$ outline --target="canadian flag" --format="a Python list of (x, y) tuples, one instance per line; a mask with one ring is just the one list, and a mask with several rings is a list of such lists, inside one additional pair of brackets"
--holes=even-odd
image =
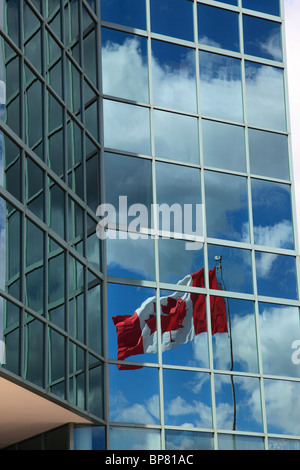
[[(185, 293), (179, 291), (170, 296), (162, 297), (160, 301), (161, 307), (161, 347), (163, 352), (179, 346), (192, 340), (196, 335), (207, 331), (206, 310), (206, 294), (192, 293)], [(156, 297), (151, 297), (140, 306), (133, 315), (119, 315), (112, 318), (113, 322), (116, 327), (118, 346), (118, 360), (123, 360), (131, 356), (147, 353), (158, 353), (158, 339), (156, 317)], [(210, 300), (212, 336), (216, 333), (228, 332), (225, 303), (223, 297), (211, 296)], [(189, 275), (176, 284), (181, 286), (204, 287), (204, 268), (197, 272)], [(216, 268), (209, 271), (209, 285), (211, 289), (220, 290), (216, 275)], [(118, 365), (119, 370), (140, 368), (139, 366), (123, 365)]]

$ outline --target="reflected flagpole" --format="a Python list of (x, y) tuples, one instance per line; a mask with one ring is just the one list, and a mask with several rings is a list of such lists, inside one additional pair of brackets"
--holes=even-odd
[[(226, 306), (227, 308), (228, 326), (228, 330), (230, 346), (230, 371), (233, 372), (233, 348), (232, 335), (231, 318), (229, 304), (228, 299), (229, 298), (225, 297)], [(233, 403), (233, 425), (232, 429), (236, 431), (236, 399), (234, 379), (232, 374), (230, 374), (232, 391)], [(222, 256), (215, 256), (215, 263), (217, 274), (219, 272), (223, 290), (226, 291), (226, 288), (223, 276), (222, 265)]]

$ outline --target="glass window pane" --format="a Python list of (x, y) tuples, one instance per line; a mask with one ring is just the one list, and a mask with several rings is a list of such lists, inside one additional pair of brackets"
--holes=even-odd
[(105, 450), (105, 426), (90, 426), (88, 427), (76, 427), (74, 430), (74, 450)]
[[(300, 387), (300, 382), (285, 381), (266, 379), (264, 381), (264, 389), (266, 405), (267, 423), (267, 429), (269, 433), (299, 435), (300, 433), (300, 405), (299, 401)], [(284, 399), (278, 399), (278, 397), (284, 397)]]
[[(166, 430), (165, 433), (166, 446), (166, 450), (173, 450), (177, 451), (186, 450), (214, 450), (214, 445), (213, 434), (209, 433), (203, 433), (187, 431), (179, 430)], [(182, 457), (187, 461), (188, 461), (188, 457)], [(192, 459), (189, 460), (192, 461)]]
[(39, 386), (43, 386), (43, 372), (44, 364), (43, 366), (44, 350), (44, 328), (42, 323), (28, 316), (28, 322), (25, 328), (25, 378)]
[(154, 368), (144, 368), (137, 370), (132, 370), (120, 371), (115, 365), (111, 365), (109, 370), (110, 374), (110, 421), (134, 423), (149, 424), (160, 424), (159, 402), (158, 387), (158, 371)]
[(217, 425), (218, 429), (223, 429), (245, 431), (262, 432), (262, 420), (261, 399), (259, 383), (259, 379), (247, 377), (216, 374), (215, 379), (216, 412), (217, 416)]
[(194, 246), (183, 240), (170, 239), (166, 238), (159, 238), (158, 242), (159, 258), (159, 265), (160, 269), (159, 273), (160, 281), (162, 282), (176, 284), (187, 275), (196, 272), (204, 266), (204, 261), (203, 244), (197, 244), (196, 249), (187, 249), (190, 247), (194, 248)]
[(269, 437), (268, 440), (268, 446), (270, 450), (296, 450), (300, 450), (300, 440), (281, 438), (283, 439)]
[(151, 28), (153, 32), (176, 37), (182, 39), (193, 41), (193, 3), (187, 0), (151, 0), (150, 6), (151, 18)]
[(199, 43), (206, 44), (210, 46), (236, 51), (240, 51), (239, 42), (239, 26), (238, 21), (239, 17), (238, 13), (233, 12), (201, 4), (197, 4), (198, 20), (198, 39)]
[[(158, 212), (158, 225), (159, 229), (187, 235), (203, 235), (202, 228), (202, 213), (196, 211), (196, 205), (201, 205), (201, 193), (200, 170), (194, 168), (157, 162), (156, 165), (156, 180)], [(191, 211), (192, 217), (185, 217), (186, 211), (188, 211), (188, 206)]]
[(207, 236), (212, 237), (247, 242), (249, 241), (248, 197), (247, 196), (247, 181), (244, 177), (207, 171), (205, 173), (205, 187), (206, 201), (205, 206), (206, 210), (207, 230)]
[(241, 78), (241, 67), (240, 60), (235, 58), (214, 54), (207, 52), (199, 51), (200, 69), (200, 87), (201, 109), (202, 113), (209, 116), (237, 121), (243, 121), (243, 108)]
[(126, 151), (150, 155), (151, 152), (150, 148), (150, 124), (149, 109), (138, 106), (106, 100), (104, 100), (104, 138), (105, 146)]
[(265, 176), (284, 179), (289, 179), (288, 141), (285, 135), (252, 129), (248, 129), (249, 143), (250, 163), (251, 173)]
[(264, 437), (248, 436), (238, 435), (218, 434), (218, 449), (221, 450), (265, 450), (264, 443)]
[(207, 120), (202, 120), (202, 135), (203, 145), (204, 165), (230, 170), (239, 171), (246, 171), (245, 142), (244, 128), (219, 122)]
[(95, 367), (89, 370), (89, 411), (93, 414), (103, 419), (103, 392), (104, 388), (103, 373), (103, 369), (102, 364), (101, 366)]
[(265, 1), (257, 0), (242, 0), (242, 4), (243, 8), (251, 9), (253, 10), (278, 16), (280, 15), (280, 0), (263, 0)]
[(263, 19), (245, 15), (243, 17), (244, 47), (245, 54), (248, 54), (278, 61), (282, 61), (282, 52), (281, 29), (280, 23), (273, 22)]
[[(145, 362), (157, 362), (157, 331), (150, 335), (150, 330), (144, 319), (152, 315), (152, 323), (155, 315), (154, 304), (156, 300), (154, 289), (126, 285), (114, 284), (110, 283), (107, 290), (108, 300), (108, 320), (109, 342), (109, 358), (123, 360), (127, 359), (132, 362), (140, 361)], [(118, 336), (119, 330), (118, 325), (123, 325), (128, 326), (127, 331), (132, 332), (132, 337)], [(147, 343), (146, 341), (142, 350), (140, 346), (141, 329), (149, 333)], [(139, 313), (142, 313), (141, 322), (137, 322)], [(127, 371), (129, 369), (124, 361), (124, 367)]]
[(246, 80), (246, 91), (247, 109), (248, 123), (257, 126), (280, 130), (286, 130), (286, 124), (284, 85), (283, 70), (281, 69), (251, 62), (245, 62)]
[(256, 270), (258, 295), (269, 296), (280, 298), (295, 299), (297, 298), (297, 284), (296, 275), (295, 258), (291, 256), (280, 255), (275, 253), (257, 252), (255, 253), (256, 261)]
[(265, 374), (286, 376), (293, 377), (300, 377), (300, 370), (299, 365), (295, 364), (292, 359), (293, 350), (292, 345), (295, 340), (300, 338), (300, 324), (299, 309), (295, 307), (275, 304), (259, 303), (259, 318), (260, 334), (263, 368)]
[(256, 244), (281, 248), (294, 249), (294, 243), (291, 202), (290, 186), (285, 184), (253, 179), (251, 183), (252, 195), (253, 222), (254, 226), (254, 241)]
[(254, 306), (253, 302), (237, 299), (225, 298), (225, 303), (227, 316), (228, 330), (228, 334), (218, 334), (213, 337), (214, 365), (216, 369), (230, 370), (258, 373), (258, 358), (255, 321)]
[(118, 23), (130, 27), (142, 29), (146, 29), (146, 9), (145, 0), (101, 0), (101, 19), (106, 21), (110, 21), (114, 23)]
[(193, 49), (152, 39), (151, 45), (152, 49), (152, 70), (153, 92), (153, 98), (154, 104), (166, 107), (189, 112), (197, 112), (196, 93), (195, 64), (195, 53)]
[(229, 247), (217, 245), (208, 245), (208, 257), (209, 269), (210, 269), (221, 264), (222, 269), (223, 281), (222, 285), (224, 290), (235, 292), (253, 293), (252, 263), (251, 258), (251, 252), (247, 250)]
[(102, 60), (103, 82), (103, 93), (137, 101), (149, 102), (148, 81), (147, 43), (147, 39), (139, 36), (104, 28), (102, 30)]
[(114, 427), (110, 427), (110, 449), (113, 450), (159, 450), (161, 447), (161, 441), (160, 430), (156, 429), (130, 428)]
[(190, 427), (212, 428), (211, 399), (210, 375), (206, 373), (201, 373), (195, 372), (166, 369), (163, 370), (164, 388), (165, 423), (168, 425), (182, 426), (188, 423)]
[(197, 164), (199, 164), (199, 153), (198, 130), (198, 119), (188, 116), (156, 110), (154, 110), (154, 127), (155, 149), (155, 153), (157, 157), (167, 158), (179, 161)]

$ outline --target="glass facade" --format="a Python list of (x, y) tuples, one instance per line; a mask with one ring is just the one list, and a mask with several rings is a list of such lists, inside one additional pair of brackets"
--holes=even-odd
[[(300, 449), (300, 369), (295, 342), (300, 341), (298, 249), (294, 223), (294, 204), (288, 115), (286, 101), (286, 71), (282, 0), (45, 0), (0, 0), (0, 136), (0, 312), (6, 355), (2, 373), (19, 375), (32, 389), (39, 388), (91, 418), (97, 426), (72, 428), (74, 449), (151, 450)], [(100, 205), (112, 216), (102, 238), (99, 233)], [(47, 434), (35, 438), (38, 448), (46, 448)], [(200, 222), (193, 209), (201, 206)], [(161, 207), (170, 211), (168, 223)]]

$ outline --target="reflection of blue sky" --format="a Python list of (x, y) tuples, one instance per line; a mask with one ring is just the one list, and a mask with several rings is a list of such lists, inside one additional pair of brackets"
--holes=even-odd
[(193, 41), (193, 3), (187, 0), (150, 0), (151, 28), (153, 32), (165, 35), (176, 37), (182, 39)]
[(235, 51), (239, 51), (239, 34), (238, 13), (202, 4), (197, 4), (198, 20), (198, 39), (200, 43), (216, 47)]
[(279, 298), (297, 299), (297, 286), (296, 271), (295, 258), (291, 256), (280, 255), (271, 253), (261, 252), (256, 252), (256, 267), (257, 279), (258, 295), (267, 296), (271, 296)]
[(280, 13), (280, 0), (242, 0), (242, 4), (243, 8), (251, 9), (253, 10), (278, 16)]
[(201, 105), (201, 110), (203, 114), (210, 116), (238, 121), (243, 121), (243, 108), (242, 97), (241, 74), (241, 64), (239, 59), (233, 58), (211, 53), (200, 51), (199, 55), (200, 65)]
[(282, 61), (281, 31), (281, 27), (280, 23), (273, 22), (255, 17), (244, 15), (243, 18), (244, 44), (244, 50), (246, 54), (248, 54), (275, 60)]
[(118, 23), (123, 25), (135, 28), (144, 29), (146, 28), (146, 5), (145, 1), (137, 0), (107, 0), (101, 2), (101, 16), (102, 20), (109, 21), (114, 23)]
[(284, 85), (283, 70), (278, 68), (246, 61), (245, 64), (246, 89), (247, 109), (247, 115), (248, 123), (257, 126), (273, 129), (282, 130), (286, 129), (285, 99), (284, 92)]

